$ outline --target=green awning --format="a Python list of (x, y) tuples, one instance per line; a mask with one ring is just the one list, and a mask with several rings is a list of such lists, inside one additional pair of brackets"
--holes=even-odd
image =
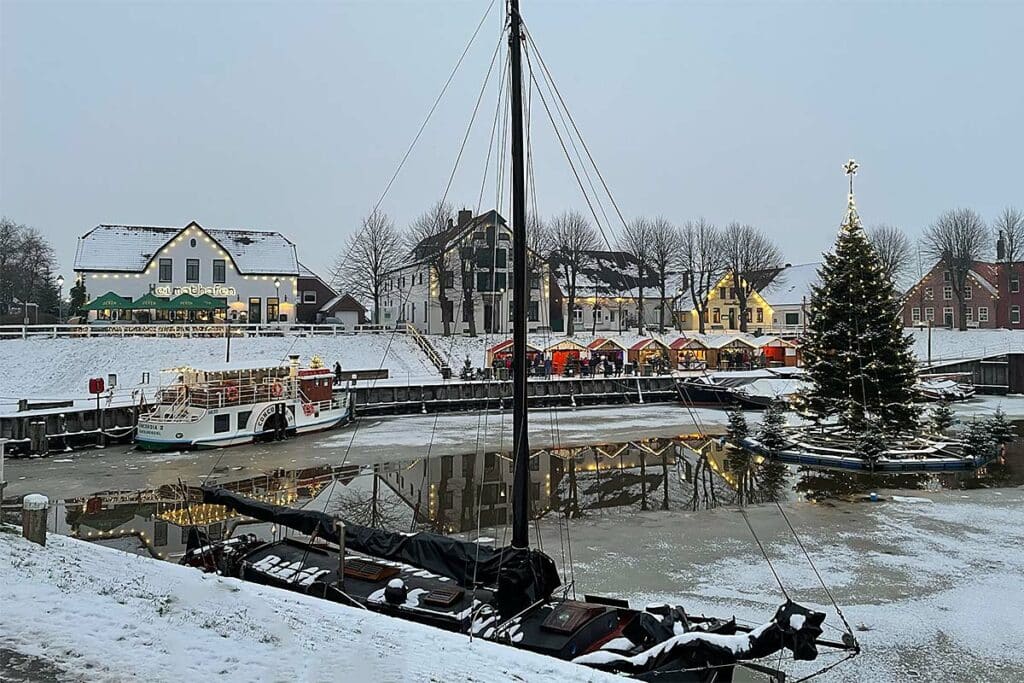
[(214, 297), (208, 294), (204, 294), (196, 297), (196, 300), (202, 309), (211, 310), (219, 310), (226, 309), (228, 306), (225, 298)]
[(170, 308), (168, 300), (158, 297), (151, 293), (147, 293), (132, 303), (131, 308), (138, 310), (167, 310)]
[(95, 298), (82, 307), (85, 310), (129, 310), (133, 308), (132, 302), (128, 299), (120, 296), (112, 292), (109, 292), (101, 296)]
[(168, 307), (173, 310), (203, 310), (203, 306), (198, 302), (196, 297), (186, 293), (183, 293), (170, 300)]

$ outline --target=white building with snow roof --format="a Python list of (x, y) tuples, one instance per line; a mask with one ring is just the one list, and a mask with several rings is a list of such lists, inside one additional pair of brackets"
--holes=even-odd
[(180, 310), (166, 306), (142, 310), (103, 310), (90, 312), (90, 319), (125, 319), (143, 322), (157, 321), (228, 320), (241, 323), (295, 322), (300, 268), (294, 244), (279, 232), (235, 229), (207, 229), (194, 221), (182, 227), (111, 225), (99, 225), (79, 238), (74, 264), (75, 275), (85, 284), (89, 300), (110, 292), (133, 302), (148, 294), (171, 306), (174, 299), (182, 295), (213, 297), (223, 304), (223, 310)]
[(771, 308), (772, 321), (771, 330), (778, 332), (801, 332), (806, 324), (806, 314), (810, 304), (813, 287), (819, 282), (818, 271), (821, 266), (820, 262), (790, 265), (769, 272), (766, 284), (755, 283), (761, 296)]

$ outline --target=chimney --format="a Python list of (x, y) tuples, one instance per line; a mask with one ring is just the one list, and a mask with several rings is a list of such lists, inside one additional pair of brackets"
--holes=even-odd
[(461, 228), (467, 226), (472, 220), (473, 215), (471, 210), (465, 209), (461, 209), (458, 213), (458, 226)]
[(996, 249), (997, 261), (1005, 261), (1005, 239), (1004, 234), (1002, 230), (1000, 230), (996, 245)]

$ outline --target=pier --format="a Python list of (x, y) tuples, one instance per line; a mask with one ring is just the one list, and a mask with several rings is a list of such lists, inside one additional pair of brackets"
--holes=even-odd
[[(37, 456), (83, 447), (131, 442), (139, 414), (149, 408), (140, 398), (109, 401), (103, 396), (98, 407), (94, 401), (52, 401), (42, 402), (20, 401), (16, 410), (0, 413), (0, 437), (9, 439), (6, 447), (8, 454)], [(371, 370), (359, 374), (354, 386), (336, 386), (335, 392), (351, 392), (355, 416), (392, 416), (508, 408), (511, 404), (512, 382), (503, 380), (485, 381), (428, 381), (400, 384), (393, 380), (375, 381)], [(602, 406), (676, 402), (679, 397), (674, 378), (670, 376), (618, 377), (532, 379), (527, 386), (530, 408)]]

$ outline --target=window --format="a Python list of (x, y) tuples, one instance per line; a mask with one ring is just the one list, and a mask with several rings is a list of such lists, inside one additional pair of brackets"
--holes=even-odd
[(173, 278), (172, 259), (168, 258), (161, 258), (159, 261), (159, 282), (171, 282)]
[(445, 288), (454, 288), (454, 270), (447, 270), (444, 274), (444, 284)]
[(1016, 274), (1012, 274), (1010, 281), (1010, 290), (1012, 293), (1016, 293), (1020, 292), (1020, 282), (1019, 278)]
[(724, 300), (725, 299), (726, 299), (727, 292), (727, 288), (723, 286), (724, 287), (719, 287), (719, 298)]
[(307, 290), (302, 292), (302, 304), (313, 304), (317, 303), (317, 294), (315, 290)]
[(752, 319), (752, 310), (751, 308), (747, 308), (744, 312), (744, 320), (749, 323)]
[(503, 231), (504, 232), (499, 233), (498, 237), (499, 241), (511, 241), (511, 234)]
[(934, 316), (934, 307), (925, 307), (925, 321), (934, 321), (935, 317)]
[(951, 300), (952, 298), (953, 290), (952, 286), (947, 285), (943, 287), (943, 300)]
[(721, 310), (717, 307), (713, 309), (713, 317), (712, 322), (715, 324), (721, 324)]
[(472, 233), (472, 240), (481, 241), (485, 240), (485, 233), (482, 231), (476, 231)]
[(491, 291), (491, 273), (485, 272), (479, 272), (477, 275), (476, 290), (482, 292), (487, 292)]
[(267, 322), (275, 322), (279, 320), (279, 299), (276, 297), (269, 297), (266, 299), (267, 317)]
[(195, 248), (197, 245), (197, 241), (195, 238), (191, 238), (193, 239), (190, 239), (190, 246), (191, 248)]
[(952, 281), (951, 272), (947, 270), (943, 272), (943, 281), (946, 282), (950, 282)]
[(762, 308), (758, 307), (756, 310), (756, 320), (759, 324), (760, 323), (764, 321), (764, 312)]
[(785, 315), (785, 325), (799, 325), (799, 313), (791, 312), (787, 312)]
[(186, 259), (186, 281), (190, 283), (198, 283), (200, 278), (200, 263), (199, 259)]
[(540, 289), (540, 276), (535, 274), (531, 274), (529, 280), (529, 289), (534, 290)]
[(230, 430), (230, 414), (214, 415), (214, 433), (222, 433)]
[(251, 415), (251, 411), (243, 411), (238, 413), (237, 420), (237, 426), (238, 430), (243, 430), (246, 426)]
[(574, 306), (573, 312), (573, 316), (574, 322), (578, 323), (582, 323), (583, 319), (583, 307), (578, 304)]
[(495, 264), (494, 264), (496, 268), (507, 268), (507, 249), (497, 249), (495, 253)]
[(496, 290), (505, 290), (507, 286), (507, 274), (502, 272), (503, 273), (495, 273), (495, 277), (494, 282)]
[(952, 307), (943, 307), (943, 325), (950, 327), (952, 327), (954, 323), (954, 316)]
[(973, 322), (974, 318), (973, 314), (975, 310), (971, 307), (965, 307), (965, 318), (967, 322)]
[(971, 300), (973, 292), (972, 291), (972, 287), (969, 285), (965, 285), (964, 292), (964, 300)]
[(933, 287), (925, 287), (925, 291), (924, 295), (926, 300), (933, 300), (934, 296)]
[(528, 320), (532, 322), (539, 322), (539, 302), (535, 301), (530, 301), (528, 305)]
[(988, 322), (989, 318), (988, 317), (988, 307), (978, 307), (978, 322)]
[(921, 307), (913, 307), (912, 310), (912, 322), (921, 322)]
[(214, 259), (212, 266), (212, 281), (215, 283), (224, 283), (226, 274), (226, 262), (222, 259)]
[(1010, 323), (1020, 324), (1020, 305), (1015, 305), (1011, 306), (1010, 313)]

